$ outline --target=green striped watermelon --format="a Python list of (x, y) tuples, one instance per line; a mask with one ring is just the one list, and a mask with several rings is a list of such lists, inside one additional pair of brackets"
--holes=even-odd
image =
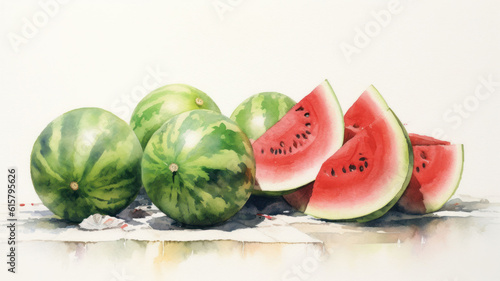
[(190, 225), (212, 225), (227, 220), (242, 208), (248, 199), (252, 191), (255, 179), (255, 161), (251, 144), (247, 137), (240, 129), (235, 122), (224, 116), (209, 110), (194, 110), (176, 115), (160, 127), (151, 138), (144, 151), (142, 163), (142, 180), (147, 193), (155, 205), (168, 216), (179, 222)]
[(130, 125), (136, 134), (143, 148), (144, 148), (152, 135), (162, 124), (175, 115), (186, 111), (198, 109), (208, 109), (220, 113), (220, 110), (213, 100), (206, 94), (198, 89), (188, 85), (180, 84), (171, 84), (159, 88), (150, 93), (141, 100), (136, 107), (133, 113), (130, 121)]
[(230, 118), (237, 123), (240, 127), (247, 135), (250, 140), (256, 140), (287, 113), (296, 103), (294, 100), (283, 94), (275, 92), (263, 92), (250, 97), (237, 106)]
[(34, 187), (43, 204), (56, 215), (67, 220), (78, 222), (91, 215), (97, 213), (108, 215), (115, 215), (129, 205), (135, 198), (141, 185), (140, 172), (140, 163), (142, 156), (142, 151), (139, 141), (127, 123), (108, 111), (97, 108), (81, 108), (66, 113), (53, 120), (41, 133), (34, 144), (31, 156), (31, 176)]

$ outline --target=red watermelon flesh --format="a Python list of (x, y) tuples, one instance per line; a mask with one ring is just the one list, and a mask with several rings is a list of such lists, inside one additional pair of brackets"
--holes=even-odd
[(421, 145), (450, 145), (450, 142), (446, 141), (439, 140), (428, 136), (411, 133), (409, 135), (412, 146)]
[(323, 162), (341, 147), (343, 142), (344, 126), (342, 111), (335, 95), (329, 83), (325, 80), (292, 108), (283, 117), (252, 144), (256, 161), (256, 177), (257, 183), (253, 194), (268, 195), (281, 195), (309, 183), (314, 180)]
[(446, 203), (456, 190), (460, 182), (463, 169), (463, 164), (464, 156), (462, 144), (452, 144), (425, 136), (413, 135), (412, 139), (414, 155), (414, 167), (412, 177), (408, 186), (405, 192), (397, 204), (398, 208), (405, 212), (413, 214), (423, 214), (437, 211)]
[(387, 212), (397, 201), (403, 193), (409, 182), (412, 170), (413, 157), (408, 136), (402, 125), (391, 110), (386, 110), (376, 121), (357, 132), (355, 136), (350, 140), (322, 165), (314, 183), (284, 197), (292, 206), (305, 213), (315, 217), (332, 220), (346, 220), (367, 221), (378, 218)]
[(344, 116), (345, 128), (344, 139), (344, 143), (353, 137), (361, 130), (375, 121), (378, 117), (389, 109), (388, 105), (375, 87), (372, 85), (366, 89), (349, 109)]

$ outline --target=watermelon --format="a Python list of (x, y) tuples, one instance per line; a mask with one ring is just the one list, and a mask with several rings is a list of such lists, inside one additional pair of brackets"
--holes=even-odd
[(344, 143), (351, 139), (353, 137), (361, 130), (375, 121), (378, 117), (386, 112), (389, 108), (387, 104), (376, 88), (371, 84), (360, 96), (353, 105), (349, 108), (344, 117), (345, 126)]
[(255, 161), (251, 143), (235, 122), (224, 116), (209, 110), (193, 110), (176, 115), (161, 126), (151, 138), (145, 149), (142, 162), (142, 176), (145, 189), (154, 204), (168, 216), (183, 224), (200, 226), (217, 224), (228, 219), (241, 209), (248, 199), (252, 191), (255, 179)]
[(80, 222), (92, 214), (115, 215), (129, 205), (135, 198), (141, 186), (140, 171), (140, 165), (142, 157), (142, 148), (136, 136), (127, 123), (108, 111), (97, 108), (81, 108), (66, 113), (53, 120), (41, 133), (34, 144), (31, 155), (31, 178), (36, 192), (45, 206), (56, 215), (64, 219), (75, 222)]
[(208, 109), (220, 113), (220, 110), (213, 100), (208, 95), (196, 88), (188, 85), (180, 84), (171, 84), (159, 88), (151, 92), (140, 101), (136, 107), (133, 113), (130, 121), (130, 125), (136, 134), (143, 148), (144, 148), (152, 135), (162, 124), (175, 115), (187, 111), (197, 109)]
[(287, 96), (283, 94), (275, 92), (263, 92), (250, 97), (237, 106), (230, 117), (234, 121), (239, 125), (242, 130), (246, 133), (251, 142), (255, 141), (257, 139), (287, 113), (290, 108), (294, 106), (297, 103)]
[(285, 196), (286, 201), (298, 210), (316, 217), (333, 220), (346, 220), (363, 222), (375, 219), (386, 213), (397, 201), (401, 196), (410, 180), (413, 160), (411, 145), (407, 132), (375, 87), (371, 86), (366, 89), (349, 109), (344, 117), (345, 123), (345, 145), (323, 164), (315, 182), (308, 185), (291, 194)]
[(284, 197), (291, 205), (307, 214), (323, 219), (334, 220), (352, 220), (360, 222), (366, 222), (380, 217), (392, 207), (402, 195), (411, 177), (413, 158), (410, 142), (406, 132), (397, 118), (392, 111), (388, 110), (371, 124), (360, 131), (322, 165), (314, 183)]
[(411, 214), (423, 214), (438, 211), (450, 198), (455, 192), (461, 179), (463, 169), (464, 153), (463, 144), (451, 144), (446, 141), (437, 140), (433, 138), (414, 134), (410, 134), (410, 138), (412, 142), (414, 154), (414, 167), (411, 180), (405, 192), (397, 204), (398, 209)]
[(342, 146), (344, 130), (342, 112), (335, 94), (326, 79), (310, 93), (288, 111), (280, 120), (253, 143), (253, 148), (257, 166), (257, 182), (254, 193), (266, 195), (281, 195), (292, 191), (314, 180), (323, 162)]

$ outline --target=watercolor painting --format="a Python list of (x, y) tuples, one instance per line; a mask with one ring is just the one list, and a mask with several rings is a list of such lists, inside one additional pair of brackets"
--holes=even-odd
[(2, 72), (2, 164), (4, 183), (0, 197), (1, 280), (88, 280), (119, 281), (152, 280), (437, 280), (441, 281), (500, 280), (500, 194), (495, 173), (500, 140), (497, 108), (500, 104), (499, 6), (496, 2), (391, 0), (387, 1), (245, 1), (241, 0), (179, 1), (77, 1), (45, 0), (20, 2), (0, 1)]

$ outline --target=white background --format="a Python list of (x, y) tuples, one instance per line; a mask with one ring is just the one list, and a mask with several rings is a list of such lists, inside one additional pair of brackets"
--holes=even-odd
[[(500, 99), (500, 16), (500, 4), (496, 1), (395, 1), (389, 17), (377, 24), (376, 17), (389, 14), (387, 1), (256, 1), (232, 0), (210, 1), (68, 1), (64, 4), (41, 5), (52, 1), (0, 1), (0, 52), (1, 120), (2, 124), (0, 165), (5, 176), (7, 167), (19, 167), (19, 203), (40, 202), (32, 186), (29, 174), (29, 159), (32, 146), (37, 136), (50, 121), (66, 111), (80, 107), (95, 106), (111, 111), (128, 121), (135, 104), (148, 92), (161, 85), (172, 83), (187, 83), (204, 91), (214, 99), (225, 115), (230, 115), (233, 109), (248, 96), (264, 91), (279, 91), (298, 101), (325, 78), (329, 80), (345, 112), (363, 90), (371, 84), (376, 86), (410, 132), (435, 135), (442, 131), (443, 138), (465, 145), (465, 169), (458, 193), (488, 197), (500, 196), (498, 181), (500, 130), (498, 123)], [(484, 79), (498, 82), (488, 89), (481, 85)], [(342, 48), (349, 45), (357, 52), (347, 56)], [(460, 105), (466, 109), (462, 116), (453, 111)]]

